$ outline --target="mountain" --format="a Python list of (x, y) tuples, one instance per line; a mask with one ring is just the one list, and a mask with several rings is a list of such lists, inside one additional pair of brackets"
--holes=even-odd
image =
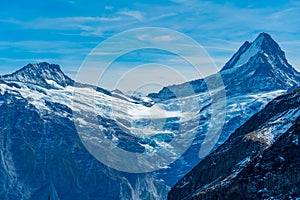
[[(262, 33), (251, 43), (246, 41), (219, 72), (223, 80), (227, 95), (239, 95), (245, 93), (257, 93), (265, 91), (278, 90), (286, 90), (290, 88), (295, 87), (300, 84), (300, 73), (295, 70), (288, 62), (284, 52), (268, 33)], [(206, 82), (212, 77), (210, 76), (204, 79), (200, 79), (182, 84), (165, 87), (157, 93), (149, 94), (149, 97), (159, 100), (166, 99), (175, 98), (173, 91), (184, 95), (183, 90), (189, 85), (191, 85), (196, 93), (206, 92), (207, 90)]]
[(50, 88), (48, 87), (55, 88), (66, 87), (66, 86), (75, 84), (74, 83), (74, 81), (63, 73), (58, 65), (46, 63), (47, 62), (41, 62), (43, 63), (33, 64), (28, 64), (28, 65), (13, 73), (8, 75), (0, 76), (0, 79), (6, 81), (10, 81), (26, 83), (35, 84), (43, 87)]
[[(254, 114), (258, 112), (272, 99), (287, 91), (300, 85), (300, 73), (295, 70), (287, 61), (285, 54), (271, 36), (265, 33), (261, 33), (252, 43), (246, 41), (224, 67), (220, 71), (218, 75), (214, 75), (201, 79), (177, 85), (166, 87), (157, 93), (147, 95), (158, 103), (170, 102), (186, 98), (199, 102), (199, 108), (200, 122), (193, 142), (189, 149), (182, 155), (180, 159), (171, 164), (170, 168), (158, 173), (158, 177), (166, 181), (167, 185), (174, 186), (175, 182), (191, 170), (195, 165), (201, 161), (200, 151), (204, 144), (208, 144), (214, 148), (208, 148), (210, 151), (216, 148), (224, 142), (233, 132), (250, 118)], [(225, 110), (222, 106), (222, 96), (215, 98), (209, 93), (208, 84), (211, 87), (213, 81), (218, 79), (219, 75), (222, 79), (224, 85), (217, 83), (214, 90), (221, 91), (224, 89), (226, 93), (226, 97)], [(222, 119), (224, 111), (226, 113), (224, 124), (220, 133), (216, 130), (209, 131), (209, 127), (218, 127), (218, 124)], [(208, 140), (208, 135), (216, 135), (213, 142)], [(191, 86), (195, 94), (190, 94), (186, 92)], [(214, 125), (208, 123), (213, 121)], [(215, 112), (215, 116), (211, 115)]]
[[(131, 199), (134, 194), (131, 184), (149, 182), (147, 175), (138, 175), (120, 172), (112, 169), (101, 163), (91, 155), (82, 141), (85, 133), (92, 142), (92, 133), (88, 132), (93, 125), (91, 121), (91, 113), (98, 112), (97, 119), (97, 127), (104, 126), (110, 130), (104, 133), (121, 148), (133, 152), (141, 152), (146, 149), (132, 136), (119, 127), (113, 117), (125, 119), (128, 111), (137, 112), (150, 109), (138, 100), (132, 99), (119, 92), (109, 92), (98, 87), (75, 82), (62, 73), (59, 66), (45, 63), (30, 64), (10, 75), (1, 76), (0, 81), (0, 191), (0, 199), (49, 199), (53, 200), (64, 199)], [(159, 190), (156, 195), (166, 198), (167, 191), (161, 181), (151, 180), (151, 184)], [(151, 193), (146, 190), (142, 193), (150, 198), (155, 199)], [(85, 131), (81, 136), (78, 132), (79, 129)], [(112, 103), (114, 107), (113, 114), (111, 110)], [(97, 109), (93, 106), (96, 100)], [(74, 100), (74, 93), (77, 94)], [(144, 140), (143, 144), (148, 144)]]
[[(34, 64), (30, 64), (12, 74), (1, 77), (0, 98), (0, 122), (1, 126), (0, 133), (0, 157), (1, 161), (0, 168), (0, 199), (48, 199), (48, 195), (51, 199), (97, 199), (100, 195), (107, 199), (116, 199), (114, 193), (119, 192), (120, 182), (114, 179), (114, 173), (111, 173), (109, 169), (97, 162), (85, 149), (77, 133), (72, 117), (73, 112), (68, 104), (61, 104), (65, 101), (70, 101), (65, 94), (73, 92), (67, 86), (72, 85), (74, 81), (69, 78), (62, 73), (58, 65), (51, 65), (47, 63)], [(56, 95), (52, 96), (50, 91), (55, 91)], [(97, 184), (99, 183), (107, 185), (107, 187)], [(60, 91), (64, 91), (60, 95)]]
[[(277, 43), (270, 37), (263, 37), (267, 42), (260, 42), (261, 34), (254, 42), (247, 45), (235, 54), (241, 55), (233, 62), (237, 62), (252, 44), (260, 44), (259, 50), (241, 66), (231, 65), (218, 73), (206, 78), (164, 88), (158, 94), (150, 94), (146, 97), (131, 97), (118, 91), (108, 91), (99, 87), (78, 83), (63, 74), (59, 66), (46, 63), (30, 64), (12, 74), (0, 76), (0, 160), (0, 199), (44, 199), (50, 195), (50, 199), (166, 199), (168, 190), (210, 152), (219, 146), (239, 127), (254, 114), (260, 111), (273, 98), (299, 85), (299, 73), (288, 64), (281, 50), (265, 44)], [(138, 160), (127, 157), (116, 157), (113, 153), (116, 148), (123, 152), (140, 156)], [(126, 172), (120, 172), (104, 165), (108, 164)], [(112, 146), (100, 146), (104, 141), (113, 144)], [(268, 55), (268, 59), (261, 60), (261, 54)], [(151, 155), (165, 155), (154, 160)]]
[[(253, 43), (245, 42), (239, 50), (224, 66), (221, 71), (223, 79), (226, 81), (226, 89), (234, 93), (244, 90), (255, 92), (264, 91), (268, 91), (272, 89), (285, 89), (294, 87), (298, 85), (300, 80), (300, 75), (288, 62), (284, 53), (279, 46), (271, 37), (271, 36), (265, 33), (261, 33), (255, 40)], [(233, 78), (232, 74), (236, 74)]]
[(300, 89), (298, 89), (289, 94), (280, 96), (273, 100), (261, 111), (253, 116), (244, 124), (232, 134), (228, 140), (216, 150), (199, 163), (196, 167), (177, 183), (169, 192), (168, 199), (230, 199), (294, 199), (300, 195), (300, 150), (299, 146), (300, 128)]

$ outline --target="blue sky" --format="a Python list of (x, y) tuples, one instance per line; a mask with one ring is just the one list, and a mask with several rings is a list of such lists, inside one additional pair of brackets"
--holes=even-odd
[[(44, 61), (60, 64), (64, 72), (72, 77), (76, 75), (77, 70), (89, 52), (101, 42), (115, 34), (134, 28), (147, 27), (158, 27), (169, 28), (183, 33), (192, 38), (202, 45), (212, 58), (218, 68), (220, 69), (245, 40), (251, 41), (261, 32), (269, 32), (285, 51), (288, 59), (293, 66), (300, 70), (300, 59), (298, 55), (300, 48), (300, 2), (291, 0), (263, 1), (238, 0), (230, 1), (217, 0), (207, 1), (183, 0), (155, 1), (145, 0), (141, 1), (105, 0), (46, 0), (42, 1), (32, 0), (1, 1), (0, 14), (0, 74), (11, 72), (29, 63)], [(121, 65), (115, 67), (118, 68), (131, 66), (136, 60), (124, 59)], [(178, 62), (177, 67), (182, 70), (182, 63)], [(161, 60), (166, 60), (166, 56), (161, 56)], [(155, 56), (156, 60), (159, 64), (159, 57)], [(190, 79), (197, 78), (191, 74)], [(170, 80), (166, 84), (173, 82)], [(143, 60), (138, 62), (142, 64)]]

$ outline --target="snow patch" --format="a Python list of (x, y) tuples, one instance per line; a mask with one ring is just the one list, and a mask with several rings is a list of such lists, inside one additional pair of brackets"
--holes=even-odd
[(45, 80), (47, 83), (48, 84), (58, 89), (64, 89), (64, 87), (63, 87), (54, 81), (52, 80), (45, 79)]
[(287, 112), (279, 114), (272, 118), (266, 123), (258, 130), (249, 133), (244, 137), (246, 138), (257, 142), (266, 144), (267, 149), (274, 141), (276, 139), (288, 130), (294, 123), (293, 123), (297, 118), (300, 114), (300, 108), (296, 108), (298, 109), (292, 109)]
[(257, 53), (261, 51), (261, 47), (260, 47), (259, 43), (253, 43), (248, 50), (241, 55), (239, 59), (234, 66), (235, 67), (239, 67), (247, 63), (250, 59), (252, 57), (257, 54)]

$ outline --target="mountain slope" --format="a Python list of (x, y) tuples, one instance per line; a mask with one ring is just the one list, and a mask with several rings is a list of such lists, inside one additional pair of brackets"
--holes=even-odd
[[(0, 134), (0, 193), (0, 199), (48, 199), (48, 195), (53, 199), (99, 199), (99, 195), (106, 199), (119, 199), (114, 195), (120, 191), (120, 180), (113, 178), (115, 173), (95, 160), (85, 149), (78, 136), (74, 125), (69, 117), (72, 111), (64, 105), (51, 103), (53, 110), (41, 117), (40, 111), (19, 95), (4, 93), (0, 98), (0, 121), (1, 125)], [(54, 112), (59, 112), (66, 116), (60, 116)]]
[(215, 151), (202, 161), (190, 172), (173, 187), (169, 193), (168, 199), (263, 199), (268, 199), (272, 198), (279, 199), (285, 199), (289, 197), (295, 197), (299, 195), (300, 175), (300, 164), (299, 159), (300, 151), (298, 142), (300, 126), (300, 88), (292, 93), (278, 97), (271, 102), (261, 111), (252, 117), (236, 131), (232, 134), (228, 140)]
[[(139, 101), (132, 99), (120, 93), (116, 95), (98, 87), (72, 82), (68, 85), (60, 85), (61, 77), (59, 73), (60, 69), (55, 67), (41, 77), (37, 74), (55, 65), (42, 63), (28, 66), (11, 75), (1, 77), (0, 82), (0, 172), (1, 179), (0, 184), (0, 199), (45, 199), (49, 196), (53, 199), (130, 199), (134, 195), (131, 184), (149, 182), (149, 178), (145, 175), (132, 175), (114, 170), (102, 164), (91, 155), (83, 144), (75, 124), (87, 130), (94, 125), (90, 123), (89, 115), (97, 111), (99, 121), (96, 125), (102, 125), (108, 128), (107, 136), (114, 140), (119, 147), (131, 151), (144, 151), (145, 149), (133, 136), (129, 135), (117, 126), (112, 116), (127, 119), (127, 112), (137, 112), (141, 109), (145, 111), (149, 108)], [(155, 180), (151, 180), (151, 184), (158, 189), (157, 194), (151, 194), (146, 189), (143, 193), (151, 199), (156, 195), (166, 198), (167, 191), (164, 185)], [(56, 83), (49, 86), (45, 80), (52, 80)], [(72, 102), (74, 89), (77, 93), (77, 98)], [(110, 109), (111, 104), (115, 104), (113, 114)], [(85, 118), (80, 118), (75, 113), (82, 113)], [(87, 131), (85, 134), (92, 139), (92, 135)], [(27, 82), (28, 78), (24, 79), (19, 77), (29, 77), (33, 79)], [(93, 106), (95, 100), (97, 104), (97, 109)], [(38, 81), (35, 81), (34, 75), (36, 75)]]

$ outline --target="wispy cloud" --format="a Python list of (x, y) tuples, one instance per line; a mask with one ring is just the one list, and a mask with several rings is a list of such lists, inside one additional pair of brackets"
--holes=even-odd
[(12, 49), (29, 53), (29, 52), (34, 53), (41, 53), (56, 54), (60, 54), (64, 55), (65, 54), (82, 55), (86, 55), (91, 49), (86, 47), (86, 43), (71, 42), (63, 41), (37, 41), (29, 40), (27, 41), (10, 42), (6, 41), (0, 41), (0, 50), (11, 49)]
[(107, 5), (103, 8), (105, 8), (105, 10), (109, 10), (110, 11), (114, 9), (112, 6)]
[(78, 17), (74, 17), (52, 18), (38, 18), (32, 21), (23, 21), (15, 19), (4, 19), (0, 20), (0, 22), (12, 23), (28, 29), (33, 29), (64, 30), (79, 30), (77, 29), (84, 30), (91, 30), (93, 26), (97, 24), (97, 23), (110, 22), (118, 21), (122, 18), (118, 17), (114, 17), (110, 18), (106, 17), (85, 17), (79, 16)]
[(138, 11), (128, 10), (124, 10), (126, 11), (119, 11), (118, 13), (121, 15), (123, 15), (135, 18), (136, 19), (139, 21), (142, 21), (140, 22), (144, 21), (144, 14), (142, 12)]
[[(24, 21), (16, 19), (2, 19), (0, 22), (12, 23), (27, 29), (31, 29), (40, 30), (44, 29), (51, 30), (62, 30), (67, 31), (74, 30), (81, 31), (78, 35), (90, 36), (102, 34), (106, 32), (119, 32), (131, 28), (146, 26), (154, 26), (165, 27), (189, 33), (194, 37), (201, 34), (205, 37), (229, 38), (227, 39), (239, 38), (244, 39), (250, 32), (254, 35), (253, 31), (262, 30), (262, 31), (275, 32), (283, 29), (287, 31), (292, 32), (299, 29), (296, 22), (298, 20), (300, 11), (299, 7), (295, 6), (293, 8), (279, 9), (275, 9), (271, 7), (267, 8), (242, 8), (231, 5), (213, 3), (209, 1), (199, 1), (173, 0), (179, 4), (164, 6), (159, 5), (149, 6), (141, 4), (135, 10), (129, 9), (114, 9), (110, 6), (105, 6), (105, 9), (110, 11), (110, 14), (99, 17), (78, 16), (74, 17), (48, 18), (38, 18), (31, 21)], [(112, 9), (117, 11), (111, 13)], [(295, 23), (287, 23), (291, 21)]]
[(0, 57), (1, 64), (0, 67), (1, 74), (5, 74), (10, 73), (27, 64), (28, 63), (48, 62), (52, 63), (56, 63), (64, 67), (64, 71), (68, 72), (67, 74), (71, 73), (76, 72), (81, 63), (92, 49), (91, 45), (90, 48), (87, 43), (72, 42), (60, 41), (20, 41), (16, 42), (0, 41), (0, 52), (2, 52), (2, 57)]
[(150, 33), (149, 34), (147, 33), (142, 33), (144, 34), (140, 34), (135, 36), (138, 40), (143, 41), (149, 41), (147, 42), (152, 41), (153, 43), (160, 42), (170, 42), (175, 41), (179, 39), (177, 36), (171, 35), (160, 35), (156, 36)]

